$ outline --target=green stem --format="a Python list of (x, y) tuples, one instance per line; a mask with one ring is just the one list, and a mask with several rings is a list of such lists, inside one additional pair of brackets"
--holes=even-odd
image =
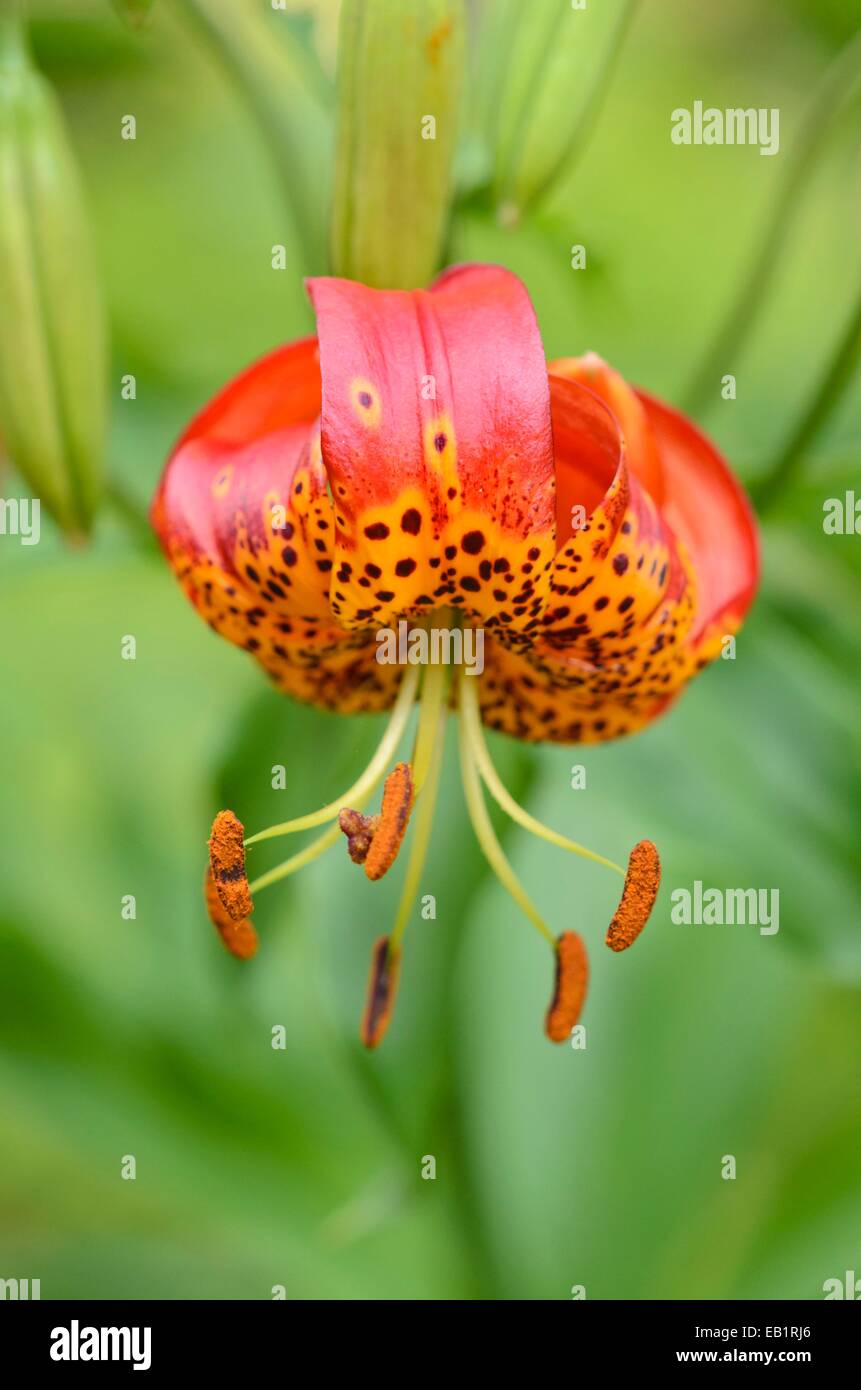
[(861, 290), (859, 292), (855, 306), (819, 384), (807, 408), (791, 433), (768, 475), (752, 488), (754, 500), (761, 511), (771, 507), (798, 470), (807, 449), (841, 399), (852, 378), (861, 356)]
[(723, 374), (729, 369), (727, 363), (737, 360), (767, 292), (799, 206), (803, 187), (818, 165), (821, 146), (835, 112), (849, 99), (861, 75), (861, 37), (860, 33), (848, 43), (827, 69), (806, 110), (798, 136), (788, 154), (782, 184), (760, 240), (759, 248), (719, 329), (692, 379), (684, 398), (685, 408), (693, 414), (701, 409)]

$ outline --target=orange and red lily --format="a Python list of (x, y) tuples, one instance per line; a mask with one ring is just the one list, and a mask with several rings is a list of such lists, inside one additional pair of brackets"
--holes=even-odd
[[(380, 291), (333, 277), (309, 281), (318, 335), (278, 349), (236, 378), (191, 422), (168, 462), (151, 515), (168, 560), (197, 610), (218, 633), (250, 652), (282, 691), (343, 714), (393, 707), (389, 727), (370, 766), (336, 804), (246, 839), (245, 844), (328, 823), (321, 839), (250, 885), (253, 893), (305, 863), (345, 831), (357, 862), (392, 863), (412, 814), (414, 842), (396, 928), (375, 955), (363, 1037), (371, 1046), (380, 1040), (390, 1014), (402, 938), (426, 849), (448, 705), (459, 710), (464, 786), (479, 840), (495, 869), (554, 947), (558, 980), (550, 1036), (565, 1037), (576, 1020), (585, 987), (585, 957), (562, 936), (557, 944), (515, 879), (487, 818), (480, 782), (526, 827), (624, 873), (623, 869), (535, 822), (500, 785), (483, 740), (482, 723), (528, 741), (595, 742), (638, 731), (667, 709), (693, 674), (715, 658), (725, 637), (736, 632), (752, 600), (758, 580), (758, 537), (746, 495), (715, 448), (682, 414), (633, 388), (595, 355), (546, 362), (534, 311), (522, 282), (500, 266), (470, 265), (447, 270), (427, 291)], [(357, 811), (383, 779), (420, 688), (413, 668), (379, 663), (377, 633), (402, 621), (479, 627), (485, 635), (483, 674), (458, 678), (450, 696), (444, 670), (425, 668), (414, 757), (391, 773), (378, 817)], [(624, 945), (635, 937), (658, 892), (658, 854), (646, 840), (634, 852), (626, 880)]]

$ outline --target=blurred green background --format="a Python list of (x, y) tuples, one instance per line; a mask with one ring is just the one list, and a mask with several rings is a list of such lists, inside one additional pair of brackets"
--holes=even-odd
[[(202, 911), (200, 881), (210, 816), (226, 803), (253, 829), (327, 800), (352, 780), (380, 733), (374, 719), (342, 720), (293, 705), (268, 690), (250, 660), (206, 631), (138, 525), (171, 444), (193, 411), (239, 367), (312, 325), (300, 277), (325, 265), (304, 260), (269, 137), (188, 4), (157, 0), (149, 28), (135, 36), (101, 0), (32, 4), (37, 61), (59, 92), (86, 183), (112, 331), (110, 473), (129, 500), (129, 516), (107, 509), (87, 550), (66, 547), (45, 518), (39, 547), (0, 539), (3, 824), (0, 846), (0, 1277), (41, 1278), (43, 1298), (267, 1299), (280, 1283), (292, 1299), (564, 1299), (581, 1283), (590, 1298), (821, 1298), (823, 1281), (861, 1267), (859, 601), (861, 538), (822, 534), (822, 501), (858, 484), (861, 405), (856, 381), (764, 518), (764, 583), (737, 654), (699, 677), (669, 718), (631, 741), (589, 750), (491, 744), (502, 771), (538, 816), (619, 859), (643, 835), (660, 844), (665, 885), (643, 942), (618, 959), (599, 947), (618, 892), (614, 878), (505, 828), (506, 849), (556, 931), (574, 926), (593, 948), (586, 1051), (550, 1047), (540, 1030), (551, 987), (546, 953), (487, 871), (467, 824), (450, 740), (442, 806), (421, 891), (437, 895), (437, 921), (412, 924), (394, 1024), (380, 1053), (365, 1055), (357, 1040), (371, 940), (389, 925), (403, 868), (373, 887), (337, 851), (259, 901), (260, 955), (244, 969), (224, 954)], [(861, 22), (858, 3), (646, 0), (638, 6), (591, 134), (548, 196), (514, 226), (502, 226), (482, 182), (481, 139), (467, 143), (447, 259), (498, 259), (526, 279), (550, 356), (595, 349), (638, 384), (680, 402), (767, 224), (810, 92)], [(861, 289), (861, 119), (857, 97), (832, 121), (798, 205), (752, 333), (723, 369), (738, 376), (737, 400), (707, 399), (697, 414), (748, 482), (766, 475), (820, 380)], [(325, 209), (334, 59), (331, 3), (314, 18), (294, 3), (289, 16), (259, 15), (299, 148)], [(678, 148), (669, 141), (669, 113), (698, 99), (719, 106), (780, 107), (781, 155), (768, 160), (752, 148)], [(773, 938), (744, 927), (673, 927), (669, 892), (698, 878), (708, 885), (779, 888), (782, 928)], [(287, 271), (270, 269), (272, 244), (287, 245)], [(571, 271), (571, 244), (587, 246), (587, 270)], [(586, 764), (587, 790), (570, 789), (571, 764)], [(137, 116), (137, 141), (120, 140), (124, 114)], [(120, 660), (123, 635), (136, 635), (137, 661)], [(123, 374), (137, 376), (137, 400), (120, 399)], [(287, 765), (287, 791), (270, 789), (275, 763)], [(737, 1180), (720, 1179), (724, 1154), (737, 1157)], [(273, 1024), (287, 1028), (287, 1050), (271, 1049)], [(419, 1176), (425, 1154), (437, 1157), (436, 1181)], [(134, 1183), (119, 1176), (125, 1154), (138, 1161)], [(121, 918), (124, 894), (137, 897), (136, 921)]]

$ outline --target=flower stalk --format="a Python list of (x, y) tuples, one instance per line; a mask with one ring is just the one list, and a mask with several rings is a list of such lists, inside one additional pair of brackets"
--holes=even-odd
[(409, 288), (425, 283), (439, 266), (451, 198), (451, 167), (457, 135), (464, 51), (464, 17), (462, 0), (343, 0), (339, 48), (337, 133), (331, 232), (331, 253), (335, 273), (378, 287)]

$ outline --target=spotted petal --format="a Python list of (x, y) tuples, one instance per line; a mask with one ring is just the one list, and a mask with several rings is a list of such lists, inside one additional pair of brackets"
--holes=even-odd
[[(579, 382), (550, 375), (556, 462), (560, 545), (551, 572), (552, 598), (529, 645), (494, 642), (488, 646), (481, 695), (484, 722), (525, 739), (593, 742), (635, 731), (660, 713), (688, 679), (697, 661), (689, 642), (696, 609), (696, 578), (688, 553), (630, 465), (622, 432), (607, 404)], [(585, 514), (587, 519), (572, 532), (571, 521)], [(569, 535), (562, 535), (567, 518)]]
[[(499, 624), (503, 606), (510, 609), (511, 626), (522, 630), (540, 610), (549, 592), (549, 572), (555, 550), (554, 480), (548, 380), (539, 331), (526, 290), (514, 275), (495, 266), (467, 266), (448, 271), (427, 291), (374, 291), (348, 280), (312, 279), (310, 291), (317, 315), (323, 383), (322, 452), (335, 503), (336, 543), (332, 610), (347, 627), (388, 624), (401, 614), (446, 606), (468, 607), (489, 628)], [(500, 576), (515, 575), (522, 600), (512, 606), (513, 589)], [(523, 582), (522, 567), (528, 566), (529, 584)]]
[(334, 547), (333, 511), (319, 446), (320, 373), (315, 339), (308, 339), (269, 355), (238, 377), (193, 420), (171, 456), (152, 506), (152, 522), (167, 556), (191, 602), (216, 632), (253, 654), (279, 687), (296, 697), (339, 710), (372, 709), (390, 704), (401, 672), (375, 663), (376, 645), (368, 633), (347, 633), (332, 616), (329, 595)]

